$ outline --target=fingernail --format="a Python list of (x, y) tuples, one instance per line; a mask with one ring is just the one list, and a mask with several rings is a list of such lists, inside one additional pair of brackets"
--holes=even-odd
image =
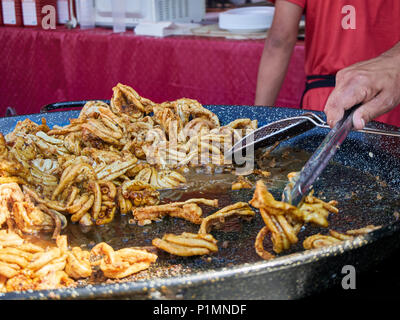
[(361, 118), (361, 122), (362, 128), (361, 128), (362, 130), (365, 126), (365, 122), (364, 119)]
[(365, 123), (364, 119), (360, 118), (353, 118), (353, 122), (354, 126), (357, 130), (360, 130), (364, 128), (365, 127)]

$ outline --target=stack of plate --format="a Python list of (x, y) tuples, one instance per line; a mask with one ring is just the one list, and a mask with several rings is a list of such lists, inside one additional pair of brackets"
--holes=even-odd
[(246, 33), (263, 32), (270, 28), (271, 26), (275, 9), (274, 7), (267, 7), (247, 7), (229, 10), (220, 14), (219, 17), (219, 27), (234, 33)]
[(3, 25), (2, 12), (2, 3), (0, 0), (0, 25)]
[(22, 15), (21, 0), (0, 0), (2, 3), (2, 12), (3, 24), (9, 26), (21, 26), (22, 24)]

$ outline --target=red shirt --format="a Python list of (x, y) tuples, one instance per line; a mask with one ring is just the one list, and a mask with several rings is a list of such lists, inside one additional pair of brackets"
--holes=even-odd
[[(305, 71), (307, 75), (335, 74), (339, 70), (358, 62), (374, 58), (391, 48), (400, 41), (400, 0), (286, 0), (303, 8), (306, 20), (306, 29), (305, 44), (306, 52)], [(333, 88), (311, 89), (304, 97), (303, 105), (305, 109), (323, 110), (327, 99)], [(400, 118), (400, 106), (378, 119), (387, 123), (395, 123), (392, 117)], [(346, 10), (348, 5), (353, 6), (355, 19), (351, 20), (349, 15), (350, 11)]]

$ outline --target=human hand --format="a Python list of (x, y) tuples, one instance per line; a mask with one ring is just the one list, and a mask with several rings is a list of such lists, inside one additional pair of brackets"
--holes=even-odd
[(331, 128), (343, 117), (345, 111), (360, 103), (363, 104), (354, 112), (353, 121), (354, 128), (357, 130), (363, 129), (368, 122), (381, 115), (395, 108), (400, 102), (400, 43), (392, 49), (376, 58), (355, 64), (339, 71), (336, 76), (336, 87), (329, 97), (324, 110), (327, 117), (327, 121)]

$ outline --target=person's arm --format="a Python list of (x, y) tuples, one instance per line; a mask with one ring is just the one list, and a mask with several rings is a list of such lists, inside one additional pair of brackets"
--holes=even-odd
[(299, 25), (303, 10), (300, 6), (284, 0), (277, 0), (275, 6), (275, 12), (273, 22), (269, 31), (265, 44), (259, 67), (256, 92), (255, 105), (270, 106), (274, 105), (285, 77), (294, 46), (297, 40)]
[(328, 124), (332, 127), (343, 117), (344, 111), (359, 103), (363, 104), (355, 111), (353, 118), (353, 122), (355, 129), (361, 129), (370, 121), (383, 114), (388, 112), (400, 104), (400, 41), (392, 49), (373, 59), (357, 63), (338, 72), (336, 76), (336, 86), (329, 97), (324, 110), (326, 114)]

